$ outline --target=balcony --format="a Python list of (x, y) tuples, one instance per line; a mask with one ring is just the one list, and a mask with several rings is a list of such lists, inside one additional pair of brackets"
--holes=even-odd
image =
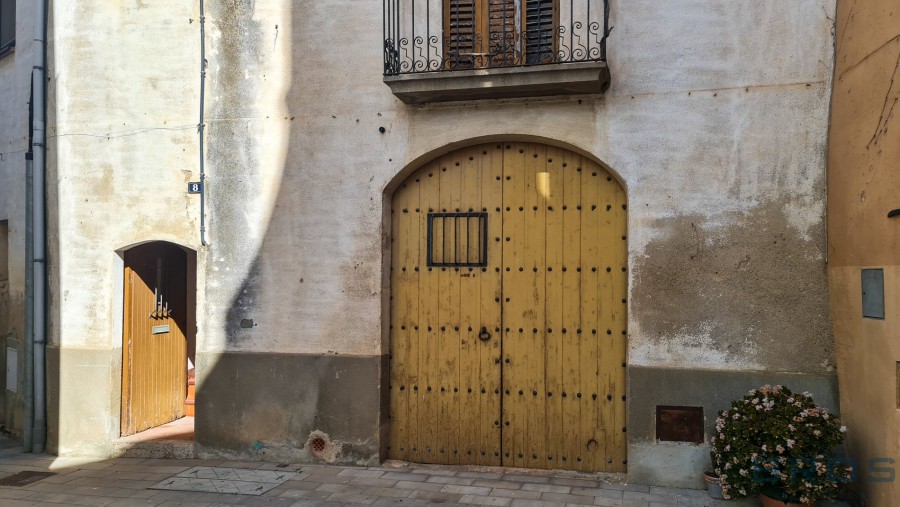
[(383, 30), (384, 34), (384, 81), (398, 98), (409, 104), (497, 98), (534, 97), (602, 93), (608, 87), (610, 78), (606, 60), (606, 43), (610, 33), (608, 0), (384, 0)]

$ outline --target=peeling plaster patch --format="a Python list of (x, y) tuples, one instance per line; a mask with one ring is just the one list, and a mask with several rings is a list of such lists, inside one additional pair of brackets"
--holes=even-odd
[[(790, 200), (767, 203), (745, 212), (724, 213), (714, 220), (698, 215), (641, 220), (640, 226), (655, 228), (654, 240), (647, 244), (642, 255), (632, 258), (629, 358), (631, 364), (660, 367), (755, 370), (764, 368), (778, 371), (820, 373), (830, 371), (833, 351), (825, 267), (820, 253), (824, 243), (824, 228), (811, 222), (807, 237), (792, 224), (786, 208), (807, 205)], [(808, 220), (822, 209), (817, 207)]]
[[(645, 342), (637, 344), (630, 352), (634, 359), (629, 362), (633, 365), (652, 366), (664, 363), (677, 362), (679, 367), (722, 370), (745, 369), (765, 369), (764, 365), (751, 359), (758, 355), (758, 346), (749, 340), (735, 346), (736, 350), (731, 350), (732, 344), (722, 347), (713, 337), (714, 325), (708, 321), (698, 325), (700, 333), (694, 334), (675, 334), (657, 343)], [(748, 335), (752, 334), (752, 330), (748, 330)]]
[[(816, 199), (804, 198), (795, 198), (785, 203), (783, 211), (789, 225), (797, 231), (801, 239), (808, 242), (812, 239), (815, 228), (823, 228), (823, 214), (825, 207), (824, 203)], [(814, 258), (818, 259), (822, 258), (822, 254), (820, 250)]]

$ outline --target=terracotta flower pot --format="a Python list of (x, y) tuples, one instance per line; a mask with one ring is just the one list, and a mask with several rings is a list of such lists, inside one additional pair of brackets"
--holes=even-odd
[(785, 502), (770, 497), (763, 493), (760, 493), (759, 497), (762, 507), (811, 507), (811, 504), (807, 503), (801, 503)]

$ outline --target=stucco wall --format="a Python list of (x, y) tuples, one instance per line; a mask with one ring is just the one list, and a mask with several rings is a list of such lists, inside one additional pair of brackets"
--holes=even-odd
[[(289, 448), (302, 446), (317, 422), (307, 414), (340, 417), (329, 398), (331, 375), (366, 375), (376, 383), (385, 352), (388, 296), (385, 249), (390, 233), (383, 220), (391, 189), (429, 157), (475, 140), (505, 138), (541, 140), (591, 155), (619, 174), (628, 189), (630, 269), (629, 364), (641, 370), (630, 376), (631, 421), (644, 431), (628, 435), (635, 479), (697, 486), (700, 475), (677, 470), (681, 460), (702, 468), (703, 446), (655, 444), (651, 411), (656, 404), (677, 404), (677, 393), (652, 387), (667, 375), (687, 374), (686, 385), (700, 386), (689, 402), (705, 406), (708, 421), (732, 398), (765, 379), (793, 378), (766, 373), (798, 374), (824, 402), (833, 398), (833, 353), (824, 261), (825, 147), (831, 77), (833, 0), (613, 1), (609, 55), (613, 86), (603, 96), (491, 101), (410, 108), (395, 98), (382, 80), (381, 1), (234, 0), (207, 3), (208, 62), (207, 141), (209, 247), (198, 250), (198, 441), (205, 452), (244, 456), (310, 458)], [(54, 4), (51, 161), (58, 187), (52, 251), (55, 255), (53, 331), (61, 377), (79, 370), (98, 382), (94, 394), (61, 383), (60, 452), (100, 452), (117, 429), (118, 276), (117, 250), (137, 242), (160, 238), (197, 248), (198, 206), (183, 185), (197, 176), (196, 125), (199, 53), (196, 8), (183, 5), (89, 1)], [(293, 364), (314, 387), (299, 394), (288, 376), (277, 386), (255, 375), (240, 376), (245, 399), (238, 405), (213, 395), (237, 380), (231, 365), (247, 364), (247, 372), (264, 370), (264, 364)], [(383, 405), (340, 431), (353, 460), (373, 459), (385, 421)], [(305, 421), (268, 441), (253, 430), (252, 420)], [(284, 403), (252, 404), (253, 395), (284, 391)]]
[[(632, 455), (655, 461), (652, 406), (676, 399), (675, 393), (649, 389), (668, 371), (691, 371), (709, 418), (730, 399), (774, 371), (805, 374), (822, 401), (834, 405), (833, 351), (827, 295), (824, 236), (826, 130), (831, 77), (833, 1), (613, 2), (609, 52), (613, 83), (605, 96), (497, 101), (410, 107), (395, 99), (381, 80), (381, 2), (237, 2), (213, 4), (210, 11), (209, 182), (211, 238), (207, 269), (207, 326), (200, 350), (208, 356), (207, 382), (219, 382), (215, 366), (218, 351), (290, 354), (300, 357), (335, 354), (374, 357), (384, 353), (388, 287), (384, 287), (385, 204), (393, 187), (426, 159), (465, 143), (501, 137), (539, 139), (590, 154), (617, 171), (628, 187), (630, 264), (629, 365), (648, 369), (632, 378), (631, 397), (644, 395), (640, 411), (631, 411), (646, 432), (629, 436)], [(663, 482), (693, 484), (698, 476), (683, 478), (672, 471), (647, 470), (641, 477)], [(674, 454), (702, 466), (703, 447), (676, 446)], [(744, 373), (730, 387), (712, 388), (716, 371)], [(300, 408), (315, 412), (319, 406), (314, 398)]]
[[(7, 363), (7, 347), (16, 348), (18, 355), (18, 386), (22, 387), (24, 358), (22, 343), (24, 335), (25, 249), (25, 155), (28, 148), (28, 103), (30, 99), (33, 58), (32, 44), (33, 38), (32, 7), (30, 2), (21, 0), (17, 2), (16, 41), (15, 51), (0, 59), (0, 221), (6, 220), (8, 228), (6, 266), (8, 277), (6, 284), (7, 298), (5, 309), (7, 314), (0, 317), (0, 364), (5, 370)], [(21, 388), (17, 394), (6, 389), (5, 374), (0, 381), (0, 425), (17, 434), (21, 433), (23, 426)]]
[[(887, 219), (888, 211), (900, 208), (900, 174), (896, 165), (900, 157), (900, 130), (896, 129), (897, 104), (900, 98), (900, 2), (893, 0), (841, 0), (838, 5), (836, 57), (829, 151), (829, 275), (842, 406), (851, 456), (859, 461), (859, 484), (870, 506), (893, 506), (900, 502), (900, 491), (893, 479), (900, 456), (900, 395), (897, 391), (900, 353), (900, 218)], [(885, 320), (862, 318), (861, 268), (884, 268)], [(878, 463), (870, 463), (871, 459), (891, 460)]]
[[(410, 162), (462, 140), (501, 135), (543, 137), (593, 154), (623, 177), (628, 186), (631, 209), (629, 240), (633, 270), (632, 363), (666, 366), (827, 372), (831, 356), (824, 268), (824, 156), (831, 63), (831, 1), (778, 2), (699, 2), (614, 4), (610, 48), (613, 86), (604, 97), (486, 102), (411, 108), (396, 101), (381, 80), (380, 2), (330, 2), (327, 8), (291, 2), (222, 3), (211, 9), (210, 183), (213, 243), (209, 290), (237, 303), (212, 309), (207, 348), (327, 353), (375, 354), (381, 352), (382, 338), (373, 332), (381, 317), (381, 192)], [(685, 279), (663, 280), (653, 268), (691, 262), (720, 269), (707, 278), (688, 267)], [(785, 363), (784, 352), (803, 347), (810, 353)], [(236, 317), (255, 317), (253, 329), (237, 328)], [(782, 248), (787, 257), (782, 264), (763, 268)], [(698, 289), (700, 293), (686, 302), (674, 291)], [(294, 291), (276, 290), (277, 281), (296, 281)], [(335, 317), (350, 310), (354, 316), (335, 329)], [(684, 316), (671, 322), (661, 315), (675, 309)], [(791, 299), (809, 310), (788, 313)], [(784, 308), (768, 303), (772, 297), (784, 297)], [(711, 300), (725, 307), (709, 311)], [(355, 34), (335, 42), (337, 33)]]
[(51, 2), (50, 17), (48, 124), (48, 178), (50, 271), (50, 412), (50, 446), (61, 453), (104, 454), (119, 433), (122, 326), (122, 250), (139, 243), (160, 239), (199, 250), (199, 197), (187, 194), (187, 182), (198, 180), (199, 49), (198, 8), (195, 2), (111, 2), (109, 1)]

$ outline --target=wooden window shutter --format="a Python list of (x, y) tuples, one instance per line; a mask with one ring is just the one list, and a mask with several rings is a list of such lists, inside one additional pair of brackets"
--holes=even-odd
[(529, 64), (545, 63), (556, 59), (557, 46), (556, 41), (556, 28), (559, 22), (559, 15), (558, 0), (523, 0), (525, 4), (525, 51), (526, 57), (524, 63)]
[(487, 3), (488, 29), (488, 50), (491, 66), (507, 66), (521, 63), (520, 55), (521, 33), (521, 14), (517, 6), (521, 0), (482, 0)]
[(446, 65), (449, 69), (470, 68), (474, 66), (476, 53), (479, 52), (484, 31), (483, 27), (482, 0), (444, 0), (444, 39), (445, 61)]
[(543, 63), (555, 59), (556, 44), (555, 29), (558, 22), (558, 0), (444, 0), (444, 44), (446, 65), (447, 69), (476, 68)]

